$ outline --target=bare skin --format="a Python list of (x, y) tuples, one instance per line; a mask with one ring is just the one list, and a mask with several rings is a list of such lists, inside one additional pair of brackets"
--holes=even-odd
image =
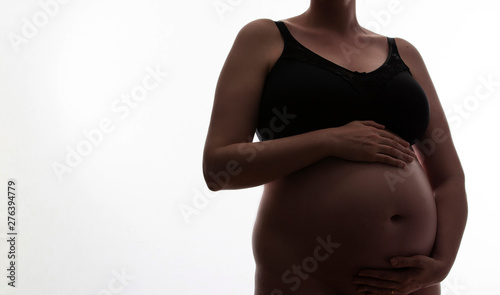
[[(435, 146), (431, 153), (425, 145), (417, 144), (411, 147), (403, 140), (372, 121), (354, 121), (344, 126), (319, 130), (290, 137), (251, 143), (256, 126), (260, 96), (266, 76), (284, 49), (281, 36), (272, 20), (262, 19), (249, 23), (239, 33), (219, 77), (203, 158), (203, 171), (208, 187), (212, 190), (245, 188), (264, 184), (264, 192), (254, 230), (254, 253), (256, 261), (256, 294), (357, 294), (416, 294), (439, 294), (439, 282), (445, 278), (452, 266), (462, 237), (467, 215), (467, 206), (464, 185), (464, 174), (452, 141), (448, 125), (434, 87), (421, 57), (413, 45), (401, 38), (395, 38), (401, 56), (427, 95), (431, 109), (431, 122), (419, 142), (434, 141)], [(387, 55), (387, 43), (384, 37), (360, 27), (355, 18), (355, 2), (312, 0), (310, 7), (304, 14), (284, 20), (292, 35), (310, 50), (352, 71), (369, 72), (381, 65)], [(320, 237), (324, 239), (328, 236), (340, 245), (326, 260), (314, 255)], [(386, 172), (399, 173), (404, 165), (412, 173), (391, 188), (386, 179), (378, 177)], [(365, 45), (348, 55), (337, 47), (339, 43), (358, 44), (361, 36)], [(293, 268), (294, 273), (283, 279), (283, 273), (312, 256), (317, 258), (317, 268), (311, 260), (302, 271)], [(398, 258), (398, 265), (390, 264), (390, 258)]]

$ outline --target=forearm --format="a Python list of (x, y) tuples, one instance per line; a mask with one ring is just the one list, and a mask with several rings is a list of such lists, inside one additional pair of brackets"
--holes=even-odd
[(448, 274), (454, 262), (460, 246), (467, 219), (468, 211), (464, 180), (462, 177), (452, 177), (440, 184), (434, 191), (436, 202), (438, 219), (436, 240), (434, 246), (431, 256), (442, 263), (443, 268), (441, 272), (441, 279), (444, 279)]
[(321, 129), (293, 136), (270, 140), (261, 142), (237, 143), (216, 149), (207, 159), (203, 164), (203, 173), (207, 184), (211, 190), (230, 189), (238, 189), (256, 186), (281, 178), (291, 173), (307, 166), (317, 161), (329, 156), (327, 144), (328, 129)]

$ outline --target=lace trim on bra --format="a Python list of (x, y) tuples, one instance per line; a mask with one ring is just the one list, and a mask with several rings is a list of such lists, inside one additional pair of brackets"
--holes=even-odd
[(380, 91), (381, 91), (386, 82), (399, 73), (407, 70), (411, 74), (409, 69), (400, 57), (393, 39), (390, 40), (391, 54), (384, 64), (375, 70), (367, 73), (361, 72), (353, 72), (343, 68), (311, 52), (299, 44), (295, 44), (291, 42), (285, 42), (285, 47), (282, 55), (279, 59), (290, 59), (311, 64), (320, 67), (333, 73), (341, 77), (351, 84), (352, 88), (363, 97), (367, 97), (375, 95)]

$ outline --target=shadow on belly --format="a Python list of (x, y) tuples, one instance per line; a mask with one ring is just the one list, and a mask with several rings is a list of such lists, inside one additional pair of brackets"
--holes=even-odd
[[(424, 172), (418, 162), (412, 162), (405, 175), (398, 168), (382, 164), (345, 161), (331, 158), (317, 163), (279, 180), (266, 185), (255, 224), (253, 236), (254, 256), (258, 269), (265, 269), (266, 275), (261, 278), (262, 282), (268, 281), (282, 288), (300, 285), (297, 280), (297, 276), (304, 287), (296, 289), (318, 288), (324, 290), (328, 288), (341, 294), (353, 294), (352, 278), (361, 268), (391, 268), (389, 261), (390, 257), (401, 255), (429, 254), (434, 242), (437, 221), (435, 205), (431, 187)], [(338, 246), (323, 260), (317, 258), (327, 251), (318, 249), (321, 240)], [(390, 181), (387, 176), (406, 175), (396, 183)]]

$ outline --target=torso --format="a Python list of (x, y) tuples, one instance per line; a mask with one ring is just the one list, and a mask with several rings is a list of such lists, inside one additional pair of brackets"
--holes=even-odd
[[(425, 173), (418, 161), (411, 162), (405, 170), (380, 163), (353, 162), (330, 157), (310, 165), (283, 178), (266, 184), (255, 224), (253, 236), (253, 246), (256, 265), (256, 294), (276, 295), (285, 294), (333, 294), (337, 295), (354, 294), (353, 276), (362, 268), (389, 268), (389, 257), (400, 255), (430, 254), (436, 232), (436, 211), (432, 190)], [(303, 121), (298, 120), (287, 129), (273, 132), (272, 137), (289, 136), (294, 133), (307, 132), (307, 128), (301, 129), (300, 124), (314, 129), (321, 125), (311, 125), (312, 116)], [(270, 72), (278, 65), (286, 67), (277, 56)], [(363, 63), (369, 71), (381, 63)], [(324, 120), (323, 124), (339, 124), (343, 123)], [(286, 105), (293, 110), (293, 102), (287, 101)], [(324, 247), (325, 242), (331, 244), (329, 249)], [(326, 105), (310, 109), (325, 109)], [(315, 71), (314, 64), (309, 70)], [(353, 63), (351, 69), (358, 68)], [(415, 134), (405, 134), (409, 137)]]

